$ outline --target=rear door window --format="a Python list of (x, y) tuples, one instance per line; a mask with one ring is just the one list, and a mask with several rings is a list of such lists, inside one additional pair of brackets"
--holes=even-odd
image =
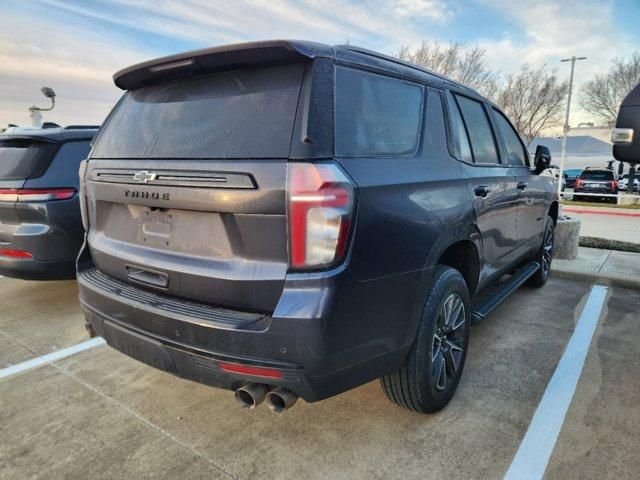
[(344, 67), (336, 67), (334, 139), (336, 156), (380, 156), (411, 155), (416, 152), (420, 137), (423, 113), (424, 87), (402, 80)]
[(483, 164), (499, 164), (499, 159), (498, 152), (492, 128), (486, 111), (482, 103), (462, 95), (455, 95), (460, 108), (470, 139), (471, 147), (475, 162)]
[(59, 146), (58, 144), (28, 139), (0, 139), (0, 180), (22, 180), (28, 178), (35, 178), (41, 176), (47, 169)]
[(185, 79), (143, 87), (127, 93), (112, 114), (96, 142), (91, 157), (106, 158), (200, 159), (205, 158), (231, 159), (236, 158), (285, 158), (289, 156), (293, 127), (304, 70), (303, 63), (266, 68), (246, 69)]
[(528, 154), (519, 136), (505, 116), (500, 111), (493, 109), (497, 127), (504, 142), (506, 149), (507, 158), (510, 165), (519, 166), (529, 166), (529, 161)]
[(447, 94), (452, 126), (453, 146), (455, 156), (460, 159), (471, 164), (473, 162), (473, 158), (469, 141), (468, 135), (457, 104), (449, 91)]

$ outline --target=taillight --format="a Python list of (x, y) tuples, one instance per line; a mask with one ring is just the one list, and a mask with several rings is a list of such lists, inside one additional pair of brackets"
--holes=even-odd
[(287, 179), (289, 227), (290, 266), (295, 269), (313, 269), (324, 268), (334, 265), (342, 259), (346, 250), (352, 218), (354, 202), (354, 189), (349, 180), (335, 164), (288, 163)]
[(578, 179), (575, 182), (575, 186), (578, 187), (580, 187), (584, 182), (582, 180)]
[(617, 190), (617, 186), (618, 186), (616, 181), (611, 181), (611, 188), (615, 190), (616, 188)]
[(0, 201), (25, 202), (36, 202), (56, 200), (63, 200), (72, 198), (76, 192), (76, 188), (61, 188), (47, 189), (44, 188), (40, 189), (0, 189)]
[(80, 163), (79, 170), (79, 186), (80, 190), (79, 195), (79, 202), (82, 225), (83, 225), (85, 231), (89, 231), (89, 225), (87, 209), (87, 201), (85, 193), (85, 176), (87, 168), (88, 162), (89, 161), (85, 160)]
[(0, 257), (16, 258), (25, 259), (33, 258), (33, 257), (30, 253), (25, 251), (19, 250), (0, 249)]

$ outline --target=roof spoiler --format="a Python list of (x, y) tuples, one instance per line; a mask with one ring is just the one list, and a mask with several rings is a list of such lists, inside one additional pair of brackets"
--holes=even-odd
[(124, 90), (133, 90), (149, 84), (163, 82), (185, 77), (232, 70), (240, 68), (277, 65), (293, 63), (305, 62), (317, 57), (325, 57), (334, 55), (332, 47), (316, 43), (303, 41), (274, 40), (270, 41), (243, 43), (197, 50), (164, 57), (140, 63), (116, 72), (113, 77), (115, 85)]

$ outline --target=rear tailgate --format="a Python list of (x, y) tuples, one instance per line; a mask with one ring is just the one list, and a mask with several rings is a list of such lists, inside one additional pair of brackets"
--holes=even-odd
[[(281, 293), (287, 268), (287, 248), (284, 186), (286, 171), (286, 160), (257, 161), (237, 160), (232, 162), (192, 161), (187, 163), (166, 160), (157, 169), (158, 161), (91, 161), (85, 178), (90, 222), (88, 242), (96, 265), (103, 271), (117, 278), (178, 296), (206, 303), (254, 311), (272, 311)], [(154, 180), (146, 184), (134, 183), (133, 176), (140, 171), (156, 176)]]
[(0, 139), (0, 248), (10, 248), (12, 243), (13, 235), (20, 225), (20, 219), (15, 207), (17, 195), (13, 192), (23, 187), (27, 179), (41, 176), (45, 172), (57, 150), (58, 144), (39, 139), (8, 135), (2, 135)]
[(8, 248), (11, 246), (13, 235), (19, 226), (20, 220), (17, 213), (14, 200), (15, 196), (9, 193), (5, 193), (22, 187), (25, 180), (4, 180), (0, 179), (0, 248)]
[(147, 86), (128, 93), (114, 111), (94, 147), (85, 176), (89, 228), (88, 243), (95, 263), (100, 270), (124, 281), (168, 294), (213, 305), (258, 312), (272, 312), (281, 294), (288, 265), (285, 185), (287, 161), (304, 69), (303, 63), (209, 75)]

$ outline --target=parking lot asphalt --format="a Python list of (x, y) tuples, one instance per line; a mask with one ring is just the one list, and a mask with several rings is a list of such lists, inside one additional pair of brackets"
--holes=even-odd
[[(388, 402), (376, 381), (314, 405), (301, 401), (283, 415), (273, 414), (263, 405), (251, 412), (237, 408), (231, 393), (188, 382), (136, 362), (106, 346), (99, 346), (29, 371), (0, 379), (0, 479), (34, 478), (297, 478), (502, 478), (509, 467), (568, 342), (593, 285), (554, 278), (540, 290), (521, 288), (478, 327), (472, 329), (468, 360), (460, 386), (451, 404), (442, 413), (426, 416), (408, 412)], [(546, 471), (546, 478), (636, 478), (640, 467), (640, 377), (637, 373), (637, 360), (640, 356), (640, 291), (610, 288), (582, 373)], [(83, 342), (87, 339), (74, 282), (25, 282), (0, 278), (0, 369)]]

